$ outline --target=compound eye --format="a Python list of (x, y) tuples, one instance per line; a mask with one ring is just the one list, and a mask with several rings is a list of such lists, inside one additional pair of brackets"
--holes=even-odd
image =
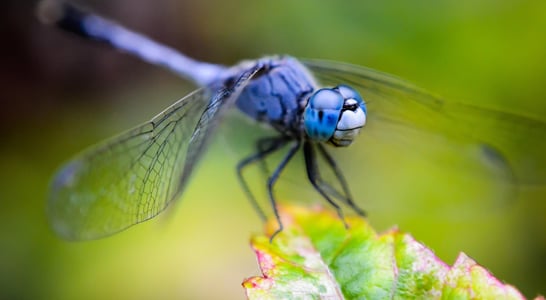
[(338, 92), (333, 89), (320, 89), (312, 95), (309, 101), (309, 105), (314, 109), (319, 110), (330, 109), (339, 110), (343, 107), (344, 100), (343, 96)]
[(363, 102), (363, 100), (359, 93), (354, 89), (349, 86), (345, 85), (339, 85), (337, 88), (341, 94), (344, 98), (345, 99), (352, 99), (356, 100), (359, 104)]
[(345, 104), (349, 104), (349, 102), (353, 103), (356, 102), (356, 103), (363, 111), (365, 114), (367, 111), (366, 104), (365, 104), (363, 99), (361, 95), (356, 90), (351, 87), (343, 84), (336, 87), (342, 95), (346, 101)]
[(344, 104), (344, 97), (335, 89), (320, 89), (313, 94), (310, 98), (305, 109), (303, 117), (304, 119), (304, 128), (307, 134), (312, 140), (319, 141), (327, 141), (333, 135)]

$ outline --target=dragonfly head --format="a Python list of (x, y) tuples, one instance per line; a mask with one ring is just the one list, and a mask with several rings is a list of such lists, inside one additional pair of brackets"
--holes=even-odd
[(303, 116), (304, 129), (310, 139), (321, 142), (329, 142), (336, 146), (346, 146), (350, 145), (366, 122), (366, 107), (362, 98), (358, 92), (352, 88), (346, 85), (340, 85), (333, 88), (323, 88), (316, 91), (312, 94), (305, 108)]

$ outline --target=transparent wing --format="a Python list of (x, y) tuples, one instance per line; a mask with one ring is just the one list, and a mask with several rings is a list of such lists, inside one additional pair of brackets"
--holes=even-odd
[(313, 60), (308, 60), (303, 63), (311, 70), (318, 81), (325, 85), (349, 84), (360, 91), (368, 106), (368, 122), (361, 134), (382, 136), (382, 128), (398, 127), (403, 133), (390, 142), (399, 144), (405, 152), (421, 146), (412, 143), (414, 135), (424, 133), (439, 137), (436, 141), (437, 145), (448, 143), (461, 147), (457, 148), (438, 146), (443, 152), (466, 150), (459, 153), (448, 153), (452, 155), (464, 155), (470, 153), (487, 163), (509, 168), (509, 176), (519, 184), (537, 184), (542, 185), (546, 183), (546, 123), (508, 112), (485, 109), (464, 104), (448, 102), (434, 96), (396, 77), (369, 69), (341, 63)]
[(181, 99), (148, 122), (120, 135), (88, 149), (67, 163), (56, 175), (53, 181), (48, 206), (48, 214), (56, 232), (67, 239), (95, 239), (115, 233), (137, 223), (150, 219), (165, 209), (169, 203), (181, 193), (194, 167), (204, 151), (212, 132), (224, 111), (231, 107), (243, 87), (256, 70), (254, 69), (243, 73), (230, 88), (223, 88), (214, 94), (205, 89), (201, 89)]

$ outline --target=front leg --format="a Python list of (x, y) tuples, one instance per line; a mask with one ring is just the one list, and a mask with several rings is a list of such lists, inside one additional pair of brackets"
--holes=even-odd
[(325, 160), (327, 164), (333, 171), (344, 192), (345, 197), (340, 197), (339, 199), (343, 200), (346, 204), (350, 206), (357, 214), (363, 217), (366, 215), (365, 211), (356, 205), (353, 200), (347, 183), (340, 169), (334, 159), (331, 157), (322, 144), (317, 145), (319, 152)]
[(329, 195), (327, 191), (334, 191), (336, 195), (340, 194), (332, 187), (324, 183), (321, 178), (318, 169), (315, 150), (313, 142), (305, 141), (303, 148), (307, 174), (309, 180), (315, 189), (320, 194), (335, 208), (337, 213), (341, 220), (343, 220), (345, 227), (348, 227), (345, 222), (343, 213), (341, 208)]

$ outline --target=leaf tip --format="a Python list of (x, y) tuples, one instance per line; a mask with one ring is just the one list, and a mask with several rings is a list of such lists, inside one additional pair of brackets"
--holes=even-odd
[[(274, 220), (266, 223), (266, 231), (269, 236), (256, 236), (252, 238), (251, 244), (255, 252), (263, 275), (249, 278), (242, 284), (249, 299), (271, 299), (297, 297), (340, 298), (434, 298), (525, 299), (517, 289), (496, 279), (490, 272), (462, 252), (451, 267), (435, 255), (433, 251), (417, 241), (409, 234), (401, 232), (396, 226), (381, 234), (377, 234), (363, 218), (347, 217), (350, 228), (346, 228), (336, 214), (325, 209), (315, 207), (310, 209), (294, 206), (283, 206), (280, 211), (285, 230), (270, 242), (269, 237), (277, 228)], [(541, 295), (536, 300), (545, 300)]]

